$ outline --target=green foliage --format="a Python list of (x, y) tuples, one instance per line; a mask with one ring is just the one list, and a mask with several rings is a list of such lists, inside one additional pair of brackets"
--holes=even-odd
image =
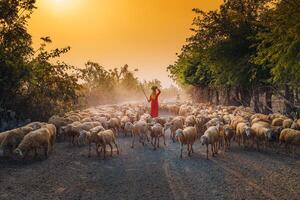
[(38, 50), (34, 51), (32, 47), (31, 35), (27, 31), (27, 22), (35, 7), (35, 0), (2, 0), (0, 3), (0, 96), (0, 107), (4, 109), (10, 109), (16, 111), (19, 117), (30, 118), (33, 120), (47, 120), (52, 114), (63, 112), (70, 109), (76, 104), (78, 96), (77, 92), (80, 88), (74, 67), (70, 66), (63, 62), (53, 61), (69, 51), (70, 47), (48, 51), (46, 49), (46, 44), (51, 42), (51, 38), (47, 37), (41, 38), (43, 42)]
[[(225, 0), (218, 10), (206, 12), (196, 9), (192, 10), (196, 13), (193, 23), (193, 28), (191, 29), (194, 33), (191, 37), (187, 39), (187, 44), (183, 46), (182, 50), (175, 64), (168, 67), (170, 73), (170, 77), (182, 85), (192, 85), (202, 89), (207, 89), (210, 96), (210, 90), (217, 88), (220, 92), (234, 90), (235, 99), (239, 102), (245, 105), (250, 105), (250, 99), (253, 93), (259, 93), (258, 88), (277, 88), (278, 84), (288, 84), (294, 87), (299, 87), (300, 57), (300, 11), (300, 0), (287, 1), (282, 0)], [(231, 95), (226, 95), (228, 99)]]
[(256, 38), (258, 42), (257, 47), (257, 54), (254, 60), (255, 63), (267, 66), (271, 69), (272, 75), (272, 81), (274, 85), (281, 84), (286, 84), (299, 87), (300, 69), (300, 0), (294, 0), (292, 1), (279, 1), (274, 9), (269, 10), (262, 16), (262, 23), (265, 28), (264, 31), (257, 34)]

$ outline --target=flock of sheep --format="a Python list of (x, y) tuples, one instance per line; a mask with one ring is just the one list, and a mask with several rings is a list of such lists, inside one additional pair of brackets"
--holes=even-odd
[(89, 145), (89, 151), (88, 156), (90, 157), (93, 143), (97, 155), (103, 153), (104, 159), (106, 156), (106, 147), (109, 146), (111, 157), (113, 153), (114, 146), (119, 155), (119, 149), (115, 138), (123, 136), (132, 138), (131, 148), (134, 148), (136, 140), (143, 145), (148, 142), (152, 145), (154, 150), (159, 147), (161, 137), (165, 146), (166, 144), (165, 132), (170, 132), (170, 139), (174, 142), (178, 141), (180, 144), (180, 157), (182, 157), (183, 147), (186, 144), (189, 157), (194, 152), (193, 146), (197, 139), (200, 139), (200, 143), (206, 146), (207, 160), (209, 157), (209, 144), (211, 147), (211, 152), (212, 156), (217, 155), (219, 150), (228, 151), (232, 141), (237, 142), (239, 146), (255, 148), (259, 151), (262, 148), (270, 148), (278, 151), (283, 143), (289, 153), (291, 148), (294, 156), (295, 149), (300, 143), (300, 119), (293, 120), (279, 113), (267, 115), (252, 112), (251, 108), (230, 106), (215, 106), (204, 104), (197, 104), (184, 103), (180, 104), (161, 104), (159, 110), (170, 113), (173, 117), (164, 117), (152, 118), (148, 113), (148, 108), (144, 105), (135, 104), (103, 106), (96, 107), (78, 111), (69, 112), (62, 116), (52, 116), (47, 123), (41, 122), (33, 122), (22, 127), (0, 133), (0, 156), (8, 156), (22, 158), (28, 156), (30, 152), (36, 156), (41, 148), (44, 152), (46, 158), (52, 150), (56, 140), (64, 141), (68, 140), (74, 145)]

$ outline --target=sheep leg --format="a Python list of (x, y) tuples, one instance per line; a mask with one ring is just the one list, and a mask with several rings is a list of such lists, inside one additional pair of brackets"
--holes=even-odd
[(257, 150), (260, 151), (259, 146), (259, 140), (256, 141), (257, 145)]
[(131, 148), (134, 148), (135, 135), (134, 133), (133, 138)]
[(180, 151), (181, 151), (180, 156), (180, 158), (182, 158), (183, 146), (182, 142), (181, 144)]
[(37, 148), (34, 148), (34, 158), (38, 157), (37, 156)]
[(206, 146), (206, 155), (207, 161), (209, 159), (208, 157), (209, 149), (208, 151), (209, 148), (207, 143)]
[(104, 160), (106, 157), (106, 145), (103, 145), (104, 155)]
[(190, 144), (187, 144), (188, 155), (190, 158), (191, 154)]
[(159, 143), (160, 137), (158, 137), (157, 140), (158, 141), (157, 148), (159, 148)]
[(114, 141), (115, 146), (117, 150), (117, 154), (119, 155), (119, 149), (117, 143)]
[(211, 146), (212, 155), (214, 158), (215, 153), (214, 155), (214, 145), (212, 143)]
[(164, 135), (163, 138), (164, 144), (166, 147), (165, 137)]
[(193, 146), (191, 143), (191, 152), (194, 153)]
[(96, 150), (95, 148), (96, 152), (96, 153), (99, 157), (99, 150), (98, 149), (99, 147), (97, 143), (95, 143)]
[(89, 148), (88, 157), (91, 157), (91, 143), (89, 143)]
[(111, 158), (113, 155), (113, 148), (111, 144), (112, 143), (107, 144), (110, 146), (111, 150)]
[(45, 144), (44, 150), (45, 158), (48, 158), (49, 144), (47, 144), (46, 146)]

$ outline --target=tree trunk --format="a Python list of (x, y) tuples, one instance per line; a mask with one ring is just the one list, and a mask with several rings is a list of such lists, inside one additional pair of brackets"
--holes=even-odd
[(260, 112), (259, 101), (259, 90), (257, 89), (253, 89), (253, 95), (252, 95), (254, 107), (254, 111), (258, 113)]
[(249, 107), (251, 102), (251, 93), (248, 89), (242, 88), (240, 89), (241, 99), (241, 103), (245, 106)]
[(216, 105), (219, 105), (220, 101), (219, 96), (219, 92), (216, 88)]
[(284, 88), (285, 94), (285, 96), (286, 100), (284, 101), (285, 107), (285, 113), (289, 114), (290, 113), (294, 110), (294, 105), (293, 107), (294, 101), (294, 97), (293, 90), (291, 90), (287, 84), (286, 84)]
[(268, 87), (265, 91), (265, 104), (264, 111), (267, 115), (268, 114), (272, 113), (272, 108), (273, 110), (272, 103), (272, 98), (273, 94), (271, 90), (272, 89), (268, 89)]
[(225, 100), (224, 104), (226, 105), (230, 105), (231, 104), (230, 95), (231, 91), (230, 87), (226, 87), (225, 92)]

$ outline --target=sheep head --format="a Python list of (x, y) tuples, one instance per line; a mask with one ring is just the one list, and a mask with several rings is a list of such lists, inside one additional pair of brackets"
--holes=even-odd
[(200, 141), (202, 145), (208, 145), (208, 137), (204, 135), (202, 137), (201, 135)]
[(183, 130), (181, 129), (177, 129), (176, 132), (175, 137), (178, 142), (180, 138), (181, 137), (183, 136)]
[(277, 137), (275, 132), (271, 129), (269, 129), (265, 134), (267, 141), (272, 142), (272, 141), (276, 141)]
[(251, 128), (250, 127), (246, 127), (245, 130), (246, 135), (248, 138), (251, 137)]
[(24, 158), (24, 155), (21, 149), (17, 148), (13, 151), (14, 154), (21, 158)]

